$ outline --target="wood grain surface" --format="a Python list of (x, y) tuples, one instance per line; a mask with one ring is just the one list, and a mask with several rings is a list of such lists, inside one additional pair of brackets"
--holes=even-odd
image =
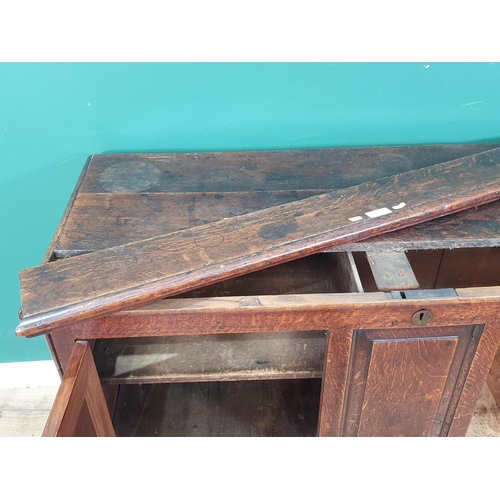
[[(77, 321), (148, 303), (162, 297), (174, 295), (188, 290), (308, 255), (340, 245), (411, 225), (492, 201), (500, 197), (500, 148), (467, 157), (325, 194), (213, 223), (60, 261), (53, 262), (21, 272), (22, 310), (18, 334), (30, 336)], [(372, 219), (368, 214), (382, 208), (390, 208), (390, 213)]]
[(455, 297), (408, 299), (394, 299), (381, 292), (369, 293), (321, 294), (298, 295), (184, 299), (165, 299), (143, 308), (120, 312), (72, 325), (70, 334), (78, 339), (100, 339), (189, 335), (246, 333), (250, 332), (331, 330), (333, 322), (336, 327), (369, 328), (376, 324), (378, 328), (414, 327), (411, 315), (422, 309), (429, 309), (433, 315), (431, 326), (440, 326), (470, 324), (497, 323), (500, 317), (500, 287), (458, 289)]
[(365, 253), (372, 272), (378, 290), (385, 291), (397, 290), (418, 289), (420, 286), (416, 278), (412, 268), (404, 252), (397, 252), (393, 251), (387, 252), (381, 252), (371, 251)]
[(500, 352), (497, 352), (494, 358), (487, 380), (492, 396), (496, 402), (499, 408), (500, 406)]
[(43, 432), (44, 437), (70, 437), (74, 436), (89, 437), (97, 436), (102, 437), (115, 435), (105, 399), (95, 365), (93, 360), (92, 353), (89, 343), (84, 341), (77, 341), (75, 346), (52, 409)]
[[(458, 325), (456, 326), (441, 326), (426, 328), (398, 328), (358, 330), (354, 327), (330, 331), (325, 366), (318, 431), (320, 436), (430, 436), (465, 435), (482, 385), (486, 381), (487, 365), (490, 360), (485, 354), (485, 346), (498, 345), (499, 339), (496, 325), (487, 325), (483, 330), (483, 325)], [(394, 310), (394, 317), (399, 314)]]
[[(24, 437), (41, 436), (47, 418), (57, 391), (57, 387), (25, 387), (21, 388), (0, 389), (0, 437)], [(500, 410), (486, 384), (485, 384), (475, 407), (469, 428), (466, 435), (472, 437), (500, 437)], [(117, 417), (114, 424), (119, 436), (121, 431), (128, 435), (132, 435), (135, 431), (128, 426), (133, 417), (130, 411), (121, 422)], [(131, 404), (137, 412), (139, 404), (134, 403), (135, 396), (147, 386), (128, 386), (136, 390), (120, 400), (120, 409), (127, 411), (123, 407), (124, 401), (129, 408)], [(317, 408), (319, 395), (317, 389), (310, 406)], [(184, 427), (192, 433), (186, 435), (196, 435), (196, 429), (193, 424), (190, 428)], [(310, 435), (314, 435), (315, 425), (312, 421)], [(301, 421), (297, 414), (291, 412), (291, 416)], [(184, 397), (189, 401), (189, 392), (185, 392)], [(191, 384), (192, 390), (196, 390), (197, 384)], [(180, 424), (169, 421), (171, 426)], [(103, 387), (117, 388), (117, 385)], [(218, 432), (222, 433), (223, 429)]]
[(173, 436), (276, 437), (280, 436), (299, 437), (312, 437), (316, 435), (318, 412), (318, 403), (321, 384), (320, 379), (303, 379), (301, 380), (279, 380), (166, 384), (124, 385), (120, 387), (113, 423), (118, 436)]
[(80, 193), (207, 193), (312, 190), (333, 190), (349, 187), (369, 181), (483, 152), (500, 146), (493, 144), (456, 144), (452, 145), (441, 145), (335, 148), (266, 151), (140, 154), (117, 154), (95, 155), (91, 158), (91, 166), (81, 186)]
[(486, 324), (479, 338), (476, 336), (475, 346), (466, 353), (463, 364), (460, 368), (459, 379), (450, 405), (454, 411), (449, 411), (446, 416), (444, 430), (448, 431), (440, 434), (450, 436), (465, 436), (473, 415), (475, 406), (481, 392), (484, 383), (487, 382), (488, 373), (492, 364), (500, 342), (500, 326), (497, 322), (496, 324)]
[(432, 427), (456, 347), (457, 339), (447, 339), (417, 339), (404, 342), (377, 342), (373, 344), (362, 412), (359, 424), (359, 436), (429, 436)]
[(338, 249), (344, 251), (400, 251), (469, 248), (500, 247), (500, 201), (494, 201), (485, 205), (479, 206), (437, 219), (402, 229), (395, 233), (387, 233), (359, 242), (346, 245)]
[[(374, 330), (356, 331), (353, 348), (341, 435), (352, 436), (439, 436), (445, 422), (445, 417), (453, 401), (452, 397), (463, 362), (473, 337), (474, 328), (465, 326), (456, 327)], [(465, 369), (466, 374), (472, 360), (468, 359)]]
[(210, 335), (103, 340), (96, 343), (93, 353), (100, 378), (103, 383), (123, 384), (144, 383), (189, 382), (244, 380), (318, 378), (322, 376), (326, 337), (325, 332), (288, 332), (270, 333), (264, 332), (244, 334)]
[[(205, 224), (366, 182), (496, 148), (493, 144), (462, 144), (453, 145), (345, 148), (284, 151), (167, 154), (94, 155), (90, 160), (90, 165), (82, 187), (70, 204), (70, 216), (61, 221), (52, 255), (61, 258), (103, 249)], [(484, 241), (499, 240), (494, 228), (500, 209), (499, 205), (485, 213), (462, 213), (439, 225), (440, 234), (433, 226), (420, 226), (418, 231), (407, 231), (402, 241), (409, 246), (415, 247), (442, 245), (455, 246), (474, 241), (476, 245)], [(366, 243), (380, 246), (395, 245), (399, 241), (388, 235), (385, 240), (371, 239)]]

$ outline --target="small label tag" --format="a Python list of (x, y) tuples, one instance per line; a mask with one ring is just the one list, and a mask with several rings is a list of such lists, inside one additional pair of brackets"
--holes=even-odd
[(392, 206), (393, 211), (394, 210), (398, 210), (405, 207), (406, 205), (406, 203), (402, 202), (397, 205)]
[(379, 209), (364, 213), (369, 217), (372, 218), (380, 217), (380, 216), (392, 213), (392, 210), (389, 209), (385, 207)]

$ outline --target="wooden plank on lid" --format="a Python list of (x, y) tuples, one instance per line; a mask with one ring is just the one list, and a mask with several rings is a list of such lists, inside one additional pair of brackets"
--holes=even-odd
[(500, 147), (489, 151), (347, 188), (224, 220), (46, 264), (22, 271), (20, 275), (22, 300), (21, 322), (17, 329), (17, 335), (32, 336), (82, 320), (150, 303), (162, 297), (170, 296), (213, 283), (333, 248), (337, 246), (434, 219), (500, 198)]

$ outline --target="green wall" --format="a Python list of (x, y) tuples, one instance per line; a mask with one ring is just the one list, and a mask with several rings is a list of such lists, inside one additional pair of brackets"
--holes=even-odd
[(0, 63), (0, 253), (0, 362), (51, 359), (43, 338), (29, 339), (16, 338), (14, 334), (19, 306), (18, 270), (39, 264), (51, 239), (87, 157), (92, 153), (280, 149), (365, 145), (390, 145), (500, 141), (500, 64), (243, 64), (156, 64), (134, 63), (93, 64), (16, 64)]

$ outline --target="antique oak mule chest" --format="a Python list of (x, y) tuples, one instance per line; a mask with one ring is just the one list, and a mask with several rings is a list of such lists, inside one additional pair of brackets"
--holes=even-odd
[(43, 435), (202, 436), (465, 436), (480, 390), (486, 381), (500, 403), (498, 348), (500, 341), (500, 200), (500, 149), (484, 144), (216, 153), (95, 155), (89, 159), (42, 265), (21, 272), (22, 308), (18, 336), (45, 335), (63, 380)]

